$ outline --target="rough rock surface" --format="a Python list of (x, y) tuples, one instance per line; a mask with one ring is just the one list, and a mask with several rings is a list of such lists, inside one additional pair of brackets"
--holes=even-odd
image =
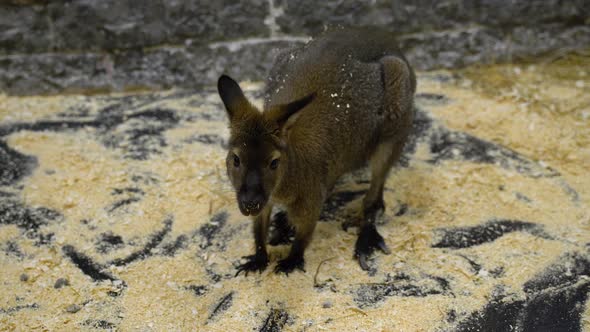
[(478, 62), (503, 62), (566, 48), (582, 48), (590, 46), (590, 5), (588, 1), (465, 0), (447, 1), (345, 1), (251, 0), (246, 2), (193, 0), (179, 1), (151, 1), (145, 2), (110, 0), (101, 1), (81, 0), (65, 1), (13, 0), (0, 3), (0, 90), (12, 94), (43, 94), (67, 91), (116, 91), (143, 88), (193, 87), (212, 83), (224, 71), (243, 79), (261, 80), (269, 70), (276, 49), (303, 42), (328, 26), (379, 26), (399, 33), (401, 45), (416, 68), (425, 69), (459, 67)]

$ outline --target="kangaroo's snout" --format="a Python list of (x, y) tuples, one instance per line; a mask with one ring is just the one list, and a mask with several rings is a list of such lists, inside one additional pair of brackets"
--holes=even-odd
[(238, 203), (240, 210), (245, 216), (252, 215), (258, 215), (266, 203), (266, 200), (263, 191), (260, 189), (249, 188), (244, 185), (238, 193)]

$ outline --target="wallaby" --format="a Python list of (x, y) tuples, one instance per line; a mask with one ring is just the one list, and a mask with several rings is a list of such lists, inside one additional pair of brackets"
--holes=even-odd
[(296, 269), (304, 271), (304, 251), (310, 242), (324, 202), (340, 175), (370, 164), (371, 176), (370, 186), (363, 200), (363, 215), (354, 254), (362, 269), (368, 270), (367, 258), (377, 249), (389, 253), (383, 238), (376, 230), (375, 222), (384, 209), (383, 193), (386, 177), (394, 162), (399, 158), (413, 122), (413, 97), (416, 86), (415, 75), (410, 65), (398, 48), (393, 33), (374, 29), (339, 29), (326, 32), (303, 46), (285, 51), (278, 55), (266, 84), (263, 113), (247, 100), (238, 84), (228, 76), (222, 75), (218, 81), (218, 91), (226, 109), (230, 122), (229, 150), (226, 161), (228, 177), (236, 191), (238, 205), (242, 214), (252, 216), (256, 251), (254, 255), (243, 257), (248, 260), (236, 268), (237, 272), (262, 271), (269, 265), (266, 244), (272, 207), (278, 204), (286, 208), (288, 220), (295, 228), (295, 236), (288, 256), (277, 263), (275, 273), (289, 273)]

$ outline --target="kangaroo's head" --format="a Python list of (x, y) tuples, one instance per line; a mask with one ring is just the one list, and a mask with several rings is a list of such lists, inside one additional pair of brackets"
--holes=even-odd
[(245, 215), (258, 215), (266, 204), (275, 187), (284, 173), (287, 164), (286, 133), (285, 126), (289, 119), (313, 100), (314, 94), (310, 95), (289, 103), (270, 107), (263, 113), (254, 106), (247, 100), (238, 84), (228, 76), (222, 75), (218, 81), (218, 92), (225, 106), (230, 122), (230, 130), (229, 149), (226, 160), (227, 172), (231, 182), (236, 191), (239, 210)]

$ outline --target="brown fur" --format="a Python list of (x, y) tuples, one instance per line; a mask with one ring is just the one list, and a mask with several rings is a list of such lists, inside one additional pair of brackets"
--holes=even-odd
[(279, 55), (267, 82), (264, 111), (260, 112), (248, 102), (235, 82), (225, 75), (219, 79), (218, 89), (230, 117), (230, 147), (227, 159), (228, 174), (238, 193), (238, 202), (242, 213), (254, 215), (254, 229), (256, 252), (237, 271), (263, 270), (267, 266), (266, 241), (270, 214), (273, 204), (285, 205), (290, 223), (296, 228), (296, 235), (289, 256), (278, 263), (275, 271), (288, 273), (297, 268), (303, 269), (303, 253), (310, 241), (323, 204), (338, 178), (345, 173), (360, 168), (369, 160), (372, 176), (370, 187), (363, 201), (363, 218), (355, 251), (362, 269), (368, 269), (366, 259), (376, 248), (388, 253), (387, 247), (375, 227), (375, 221), (384, 207), (383, 190), (385, 179), (393, 163), (398, 160), (412, 124), (413, 116), (413, 95), (417, 86), (413, 70), (398, 49), (391, 33), (373, 29), (338, 29), (324, 34), (302, 47), (286, 51)]

